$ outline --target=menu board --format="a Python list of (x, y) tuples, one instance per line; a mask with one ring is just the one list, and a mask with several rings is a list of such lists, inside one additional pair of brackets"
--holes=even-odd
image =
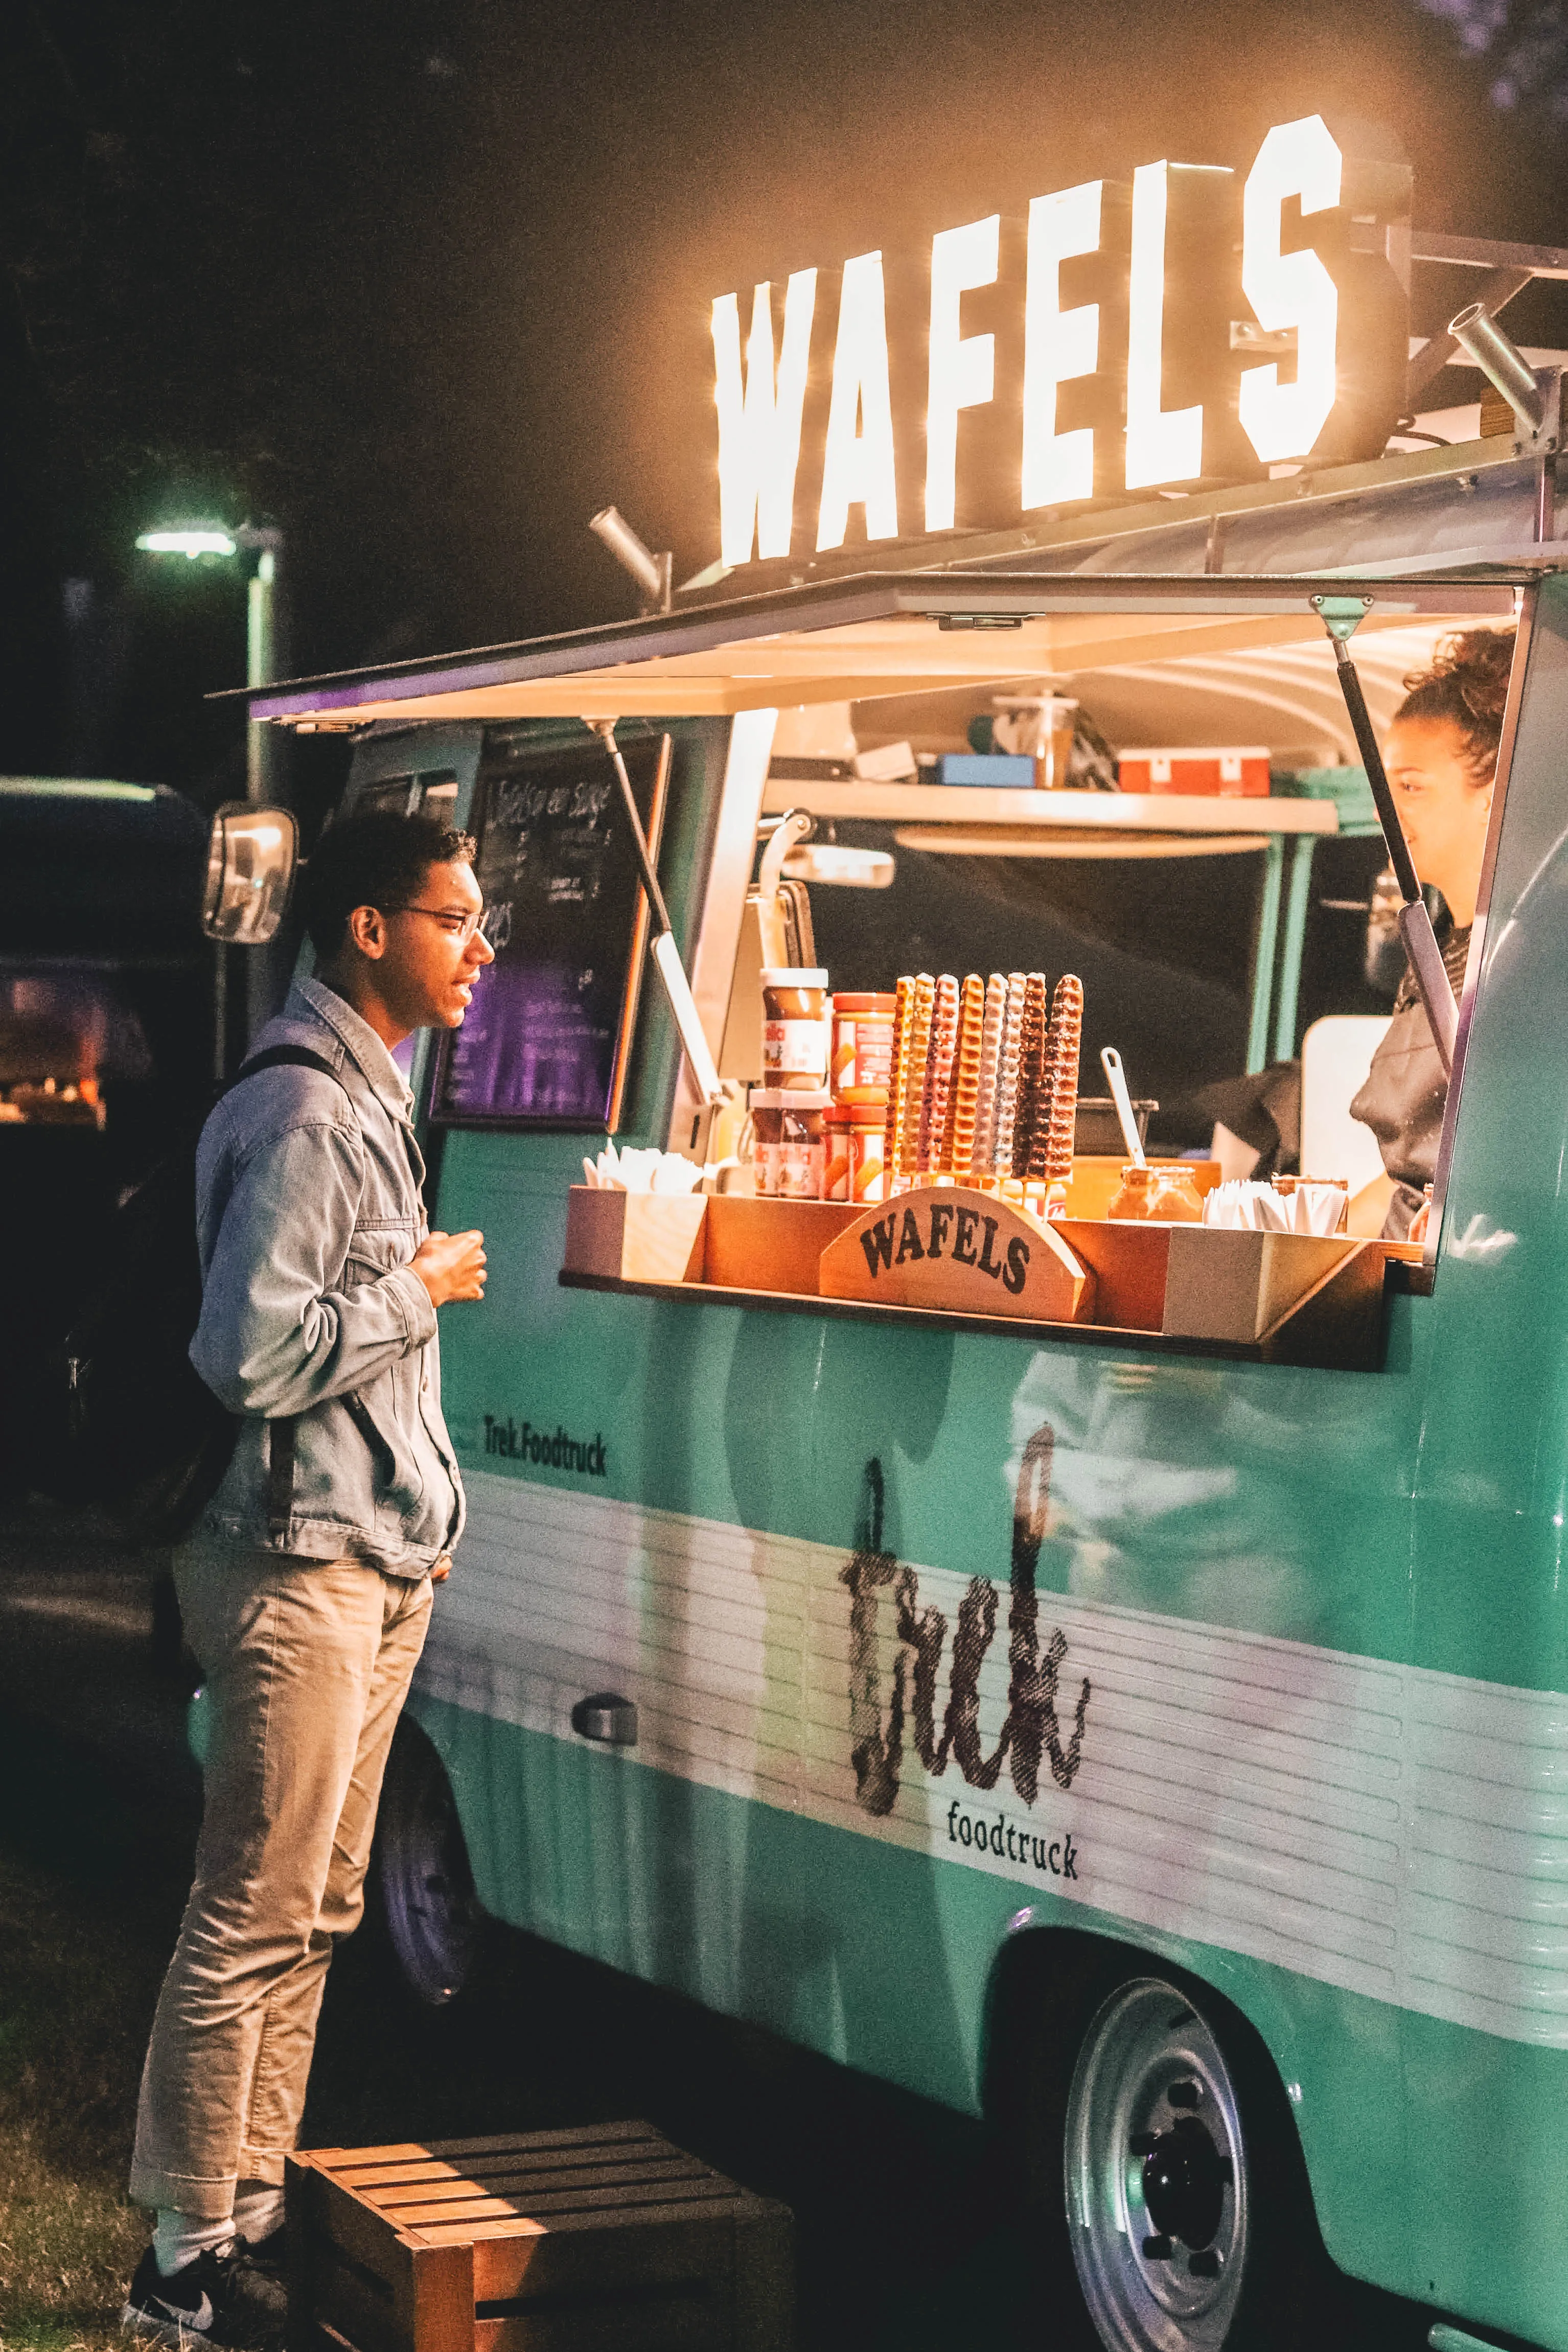
[[(649, 920), (622, 795), (609, 756), (596, 738), (567, 750), (540, 751), (499, 735), (488, 741), (475, 800), (476, 877), (484, 902), (484, 928), (496, 959), (480, 975), (463, 1025), (443, 1038), (433, 1097), (432, 1118), (447, 1124), (550, 1127), (615, 1132), (620, 1120)], [(645, 833), (657, 860), (670, 767), (670, 738), (662, 736), (621, 745)]]

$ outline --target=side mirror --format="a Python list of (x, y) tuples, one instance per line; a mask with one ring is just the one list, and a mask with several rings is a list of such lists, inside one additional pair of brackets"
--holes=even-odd
[(204, 931), (210, 938), (228, 944), (262, 945), (273, 939), (285, 912), (298, 861), (298, 829), (292, 814), (284, 809), (258, 807), (245, 801), (221, 805), (213, 818), (201, 919)]

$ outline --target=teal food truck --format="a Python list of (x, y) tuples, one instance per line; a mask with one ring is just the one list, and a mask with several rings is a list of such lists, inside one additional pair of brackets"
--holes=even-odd
[[(1261, 261), (1246, 278), (1255, 339), (1224, 347), (1259, 462), (1215, 488), (1190, 451), (1135, 478), (1133, 441), (1182, 414), (1154, 326), (1153, 426), (1142, 379), (1151, 198), (1136, 174), (1118, 300), (1101, 294), (1100, 345), (1128, 344), (1115, 398), (1072, 425), (1062, 355), (1025, 459), (1060, 485), (1007, 528), (965, 524), (967, 411), (1004, 394), (1007, 336), (958, 334), (959, 306), (999, 277), (984, 236), (932, 257), (925, 534), (887, 528), (885, 478), (913, 515), (895, 377), (883, 456), (856, 263), (815, 304), (852, 388), (813, 443), (818, 350), (805, 331), (789, 481), (755, 458), (743, 549), (723, 449), (727, 575), (635, 622), (264, 691), (256, 716), (355, 736), (345, 806), (444, 804), (474, 834), (497, 962), (465, 1030), (416, 1066), (441, 1227), (486, 1232), (488, 1302), (445, 1316), (446, 1408), (468, 1486), (469, 1527), (437, 1612), (384, 1816), (383, 1872), (405, 1961), (434, 1998), (461, 1975), (468, 1885), (483, 1910), (963, 2110), (997, 2114), (1058, 2300), (1073, 2284), (1111, 2352), (1273, 2344), (1309, 2322), (1321, 2260), (1477, 2330), (1568, 2348), (1568, 593), (1555, 474), (1561, 379), (1533, 364), (1469, 426), (1384, 450), (1405, 390), (1358, 449), (1321, 412), (1259, 440), (1258, 375), (1305, 387), (1321, 314), (1269, 311)], [(647, 915), (599, 722), (613, 720), (719, 1078), (755, 1079), (758, 936), (785, 918), (842, 989), (884, 989), (919, 967), (1071, 966), (1085, 978), (1084, 1063), (1119, 1044), (1162, 1150), (1206, 1152), (1205, 1087), (1313, 1056), (1316, 1024), (1370, 1020), (1359, 916), (1384, 855), (1326, 623), (1337, 621), (1379, 729), (1442, 632), (1510, 627), (1517, 641), (1426, 1241), (1394, 1253), (1367, 1239), (1308, 1312), (1226, 1335), (1129, 1307), (1104, 1257), (1093, 1320), (821, 1296), (765, 1225), (777, 1203), (713, 1192), (643, 1209), (686, 1213), (680, 1262), (622, 1255), (568, 1246), (583, 1175), (607, 1140), (717, 1160), (720, 1126), (643, 951)], [(1044, 679), (1118, 749), (1266, 745), (1266, 794), (958, 784), (972, 725)], [(1416, 264), (1568, 277), (1568, 256), (1426, 239), (1379, 217), (1373, 261), (1398, 289)], [(1029, 332), (1113, 212), (1110, 189), (1029, 225)], [(782, 414), (804, 297), (792, 278), (778, 359), (764, 288), (748, 354)], [(1301, 207), (1345, 228), (1340, 331), (1373, 232), (1301, 178)], [(818, 835), (758, 883), (758, 847), (797, 809)], [(808, 471), (822, 491), (817, 545), (799, 548)], [(1256, 227), (1266, 148), (1236, 198)], [(1127, 449), (1119, 503), (1093, 470)], [(715, 304), (721, 436), (729, 350)]]

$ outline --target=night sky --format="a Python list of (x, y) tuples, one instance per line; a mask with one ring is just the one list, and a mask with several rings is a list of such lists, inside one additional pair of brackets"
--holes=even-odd
[[(237, 722), (199, 697), (243, 679), (243, 591), (237, 568), (158, 565), (131, 551), (136, 530), (177, 512), (277, 520), (288, 534), (294, 672), (522, 636), (629, 611), (632, 590), (583, 525), (613, 499), (654, 547), (674, 546), (677, 581), (710, 561), (718, 544), (707, 318), (713, 295), (870, 248), (921, 245), (933, 231), (1157, 156), (1246, 165), (1269, 122), (1343, 108), (1392, 123), (1415, 159), (1417, 223), (1474, 235), (1568, 242), (1568, 16), (1550, 0), (1379, 0), (1315, 8), (1305, 0), (1101, 0), (1081, 6), (1009, 0), (606, 1), (574, 12), (511, 1), (276, 0), (14, 0), (0, 32), (5, 306), (0, 320), (0, 771), (113, 774), (173, 782), (207, 802), (241, 787)], [(1525, 295), (1508, 319), (1521, 341), (1568, 341), (1560, 296)], [(1469, 289), (1432, 278), (1418, 328), (1440, 323)], [(300, 746), (307, 789), (342, 753)]]

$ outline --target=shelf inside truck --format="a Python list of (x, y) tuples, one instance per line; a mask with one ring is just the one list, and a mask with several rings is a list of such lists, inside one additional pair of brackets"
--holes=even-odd
[(803, 807), (820, 818), (909, 823), (1048, 826), (1197, 834), (1333, 835), (1338, 829), (1337, 811), (1331, 802), (1283, 796), (1256, 797), (1019, 790), (851, 782), (794, 782), (770, 777), (763, 791), (763, 812), (774, 814)]

